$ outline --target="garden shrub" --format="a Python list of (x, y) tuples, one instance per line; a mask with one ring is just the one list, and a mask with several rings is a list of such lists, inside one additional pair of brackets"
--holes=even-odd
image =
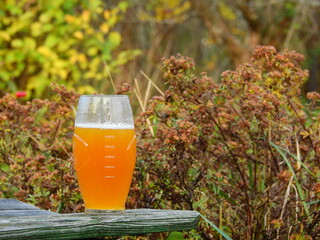
[[(137, 148), (137, 164), (127, 204), (128, 208), (196, 209), (233, 239), (319, 239), (320, 164), (319, 113), (320, 94), (315, 92), (304, 95), (300, 89), (309, 74), (300, 67), (304, 57), (294, 52), (279, 53), (272, 47), (265, 46), (257, 49), (253, 54), (252, 63), (239, 66), (236, 70), (223, 72), (221, 83), (216, 83), (203, 72), (199, 77), (195, 73), (195, 66), (192, 59), (178, 55), (164, 60), (164, 77), (168, 87), (163, 96), (154, 96), (149, 102), (146, 110), (136, 118)], [(13, 98), (10, 94), (0, 98), (0, 154), (0, 198), (13, 198), (32, 203), (41, 208), (62, 212), (79, 212), (84, 210), (72, 163), (72, 139), (75, 108), (79, 95), (60, 86), (53, 85), (52, 98), (44, 100), (36, 99), (29, 102)], [(203, 221), (197, 230), (184, 233), (184, 239), (217, 239), (221, 236)], [(119, 88), (119, 93), (123, 94), (131, 88), (127, 84)]]
[(72, 140), (74, 120), (74, 107), (77, 103), (79, 95), (68, 91), (63, 87), (56, 85), (52, 85), (53, 91), (52, 98), (48, 100), (35, 99), (30, 102), (19, 101), (9, 94), (0, 99), (0, 135), (2, 136), (0, 140), (0, 198), (15, 198), (25, 202), (32, 203), (43, 209), (49, 209), (53, 211), (66, 212), (71, 212), (83, 210), (83, 205), (72, 163)]
[[(169, 87), (163, 96), (156, 96), (151, 99), (146, 110), (136, 119), (136, 125), (138, 140), (138, 161), (133, 185), (129, 201), (131, 207), (186, 209), (198, 210), (234, 239), (287, 239), (287, 236), (298, 234), (315, 239), (319, 236), (319, 218), (320, 138), (319, 107), (320, 93), (310, 93), (306, 96), (312, 101), (305, 101), (300, 90), (309, 73), (301, 68), (302, 55), (288, 51), (279, 54), (274, 47), (265, 46), (259, 48), (254, 52), (251, 64), (245, 64), (232, 71), (227, 71), (222, 74), (221, 83), (217, 84), (204, 73), (196, 77), (194, 63), (192, 59), (178, 55), (164, 60), (164, 77)], [(199, 233), (202, 239), (218, 239), (218, 234), (202, 223)]]

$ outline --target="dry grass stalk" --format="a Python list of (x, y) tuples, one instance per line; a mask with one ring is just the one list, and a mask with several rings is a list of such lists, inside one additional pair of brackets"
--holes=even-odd
[(115, 94), (116, 92), (116, 87), (113, 79), (111, 75), (110, 70), (106, 62), (104, 60), (104, 62), (106, 69), (107, 72), (111, 83), (112, 87), (114, 91)]
[(161, 90), (148, 76), (142, 71), (140, 71), (143, 76), (150, 82), (148, 83), (151, 83), (153, 87), (155, 87), (156, 90), (163, 96), (164, 96), (164, 94)]
[[(147, 100), (148, 96), (149, 96), (150, 88), (147, 88), (145, 95), (145, 99), (143, 101), (143, 99), (140, 89), (137, 79), (134, 79), (135, 86), (134, 91), (135, 95), (137, 98), (140, 106), (142, 110), (143, 111), (145, 112)], [(147, 123), (150, 131), (153, 137), (155, 136), (151, 123), (149, 119), (147, 119)]]

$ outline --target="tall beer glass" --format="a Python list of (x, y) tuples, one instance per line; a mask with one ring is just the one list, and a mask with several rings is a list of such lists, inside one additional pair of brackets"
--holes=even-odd
[(75, 121), (75, 127), (73, 139), (73, 146), (74, 162), (81, 193), (84, 200), (85, 206), (87, 212), (102, 212), (105, 210), (125, 210), (125, 202), (129, 191), (136, 158), (136, 140), (134, 130), (133, 116), (128, 96), (124, 95), (82, 95), (79, 100), (77, 113)]

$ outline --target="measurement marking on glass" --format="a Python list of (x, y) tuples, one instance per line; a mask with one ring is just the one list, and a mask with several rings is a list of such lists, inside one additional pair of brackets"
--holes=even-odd
[(113, 135), (106, 135), (103, 137), (110, 139), (115, 138), (115, 136)]
[(116, 168), (114, 167), (116, 166), (105, 166), (105, 168), (112, 169)]
[(104, 158), (112, 159), (116, 157), (114, 156), (104, 156)]
[(126, 150), (128, 151), (131, 147), (131, 146), (134, 141), (136, 137), (135, 134), (132, 139), (128, 145)]
[(105, 176), (105, 178), (110, 179), (114, 179), (116, 177), (114, 176)]
[(110, 146), (106, 145), (108, 146), (104, 146), (104, 148), (110, 149), (114, 149), (116, 147), (114, 146)]
[(83, 139), (76, 134), (73, 135), (87, 147), (88, 145)]

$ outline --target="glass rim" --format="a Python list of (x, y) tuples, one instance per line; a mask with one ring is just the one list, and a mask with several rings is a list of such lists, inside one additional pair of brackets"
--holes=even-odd
[(90, 97), (88, 98), (93, 97), (128, 97), (128, 95), (111, 95), (105, 94), (107, 95), (102, 94), (99, 94), (95, 95), (80, 95), (80, 97)]

